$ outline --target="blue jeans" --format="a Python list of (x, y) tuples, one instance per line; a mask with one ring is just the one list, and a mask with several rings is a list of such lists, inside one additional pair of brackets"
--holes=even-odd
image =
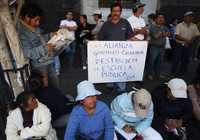
[(54, 59), (54, 67), (56, 74), (60, 74), (60, 70), (61, 66), (59, 56), (55, 56)]
[(174, 48), (173, 57), (172, 67), (171, 71), (172, 73), (177, 75), (178, 74), (182, 75), (187, 73), (188, 69), (188, 66), (191, 53), (191, 47), (187, 46), (183, 46), (182, 44), (177, 43), (176, 47)]
[(162, 70), (163, 58), (164, 58), (165, 48), (157, 47), (153, 47), (151, 46), (149, 50), (149, 58), (147, 66), (148, 72), (149, 74), (154, 75), (154, 74), (159, 76)]
[(68, 45), (65, 49), (65, 51), (68, 57), (69, 63), (69, 65), (71, 68), (74, 62), (74, 60), (76, 49), (76, 41), (74, 41), (70, 43), (69, 46)]

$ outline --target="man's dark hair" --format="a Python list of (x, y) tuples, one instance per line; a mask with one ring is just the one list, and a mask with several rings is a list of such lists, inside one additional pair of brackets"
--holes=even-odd
[(21, 11), (20, 16), (23, 18), (25, 18), (25, 16), (30, 17), (28, 18), (33, 18), (37, 16), (42, 16), (43, 12), (41, 8), (36, 4), (30, 3), (23, 5)]
[(27, 102), (29, 98), (29, 97), (34, 96), (34, 93), (30, 91), (24, 91), (18, 95), (16, 99), (16, 103), (17, 107), (18, 107), (23, 110), (23, 108), (24, 110), (26, 106), (27, 108)]
[(43, 87), (42, 78), (42, 76), (40, 74), (32, 73), (28, 81), (28, 91), (31, 91), (36, 92), (41, 88)]
[(160, 12), (159, 12), (155, 14), (155, 19), (156, 19), (160, 16), (164, 16), (165, 19), (165, 14), (164, 14)]
[(82, 16), (87, 22), (87, 15), (83, 14), (84, 15), (79, 15)]
[(118, 7), (120, 8), (120, 11), (122, 11), (122, 7), (120, 3), (118, 2), (116, 2), (112, 4), (110, 8), (110, 9), (112, 13), (113, 8)]
[(155, 20), (155, 16), (157, 16), (153, 13), (152, 13), (148, 15), (148, 19), (149, 18), (153, 20)]
[(100, 14), (96, 14), (100, 20), (102, 17), (102, 15)]

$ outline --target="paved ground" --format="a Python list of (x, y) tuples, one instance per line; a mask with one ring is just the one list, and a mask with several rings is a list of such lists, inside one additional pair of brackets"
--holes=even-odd
[[(75, 62), (74, 64), (74, 68), (69, 68), (68, 66), (67, 57), (64, 55), (62, 55), (61, 58), (62, 67), (60, 77), (60, 81), (62, 92), (65, 94), (69, 94), (73, 96), (74, 97), (76, 97), (76, 86), (80, 81), (88, 79), (87, 78), (87, 70), (85, 71), (83, 71), (81, 66), (80, 65), (79, 57), (77, 57)], [(144, 77), (144, 81), (142, 83), (134, 82), (128, 82), (127, 86), (128, 88), (126, 89), (131, 90), (132, 85), (133, 86), (139, 88), (145, 88), (149, 90), (151, 93), (152, 89), (153, 89), (161, 83), (166, 82), (171, 78), (170, 71), (171, 65), (169, 61), (165, 61), (165, 63), (163, 67), (163, 72), (167, 75), (165, 79), (156, 79), (152, 81), (145, 78)], [(106, 84), (97, 84), (96, 87), (99, 90), (103, 93), (100, 97), (99, 95), (99, 99), (104, 101), (105, 102), (109, 105), (112, 100), (117, 96), (117, 93), (115, 91), (111, 91), (106, 88), (105, 85)], [(189, 70), (188, 74), (179, 78), (183, 78), (188, 83), (194, 78), (194, 74), (198, 63), (200, 62), (198, 61), (191, 61), (190, 63)], [(59, 140), (63, 140), (63, 133), (65, 128), (59, 128), (57, 132), (58, 132)]]

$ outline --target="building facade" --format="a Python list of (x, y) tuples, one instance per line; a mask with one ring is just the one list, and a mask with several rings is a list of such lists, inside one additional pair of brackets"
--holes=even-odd
[[(82, 0), (81, 4), (82, 10), (81, 12), (84, 14), (88, 15), (89, 22), (95, 22), (92, 19), (92, 14), (94, 11), (98, 9), (102, 11), (103, 18), (105, 21), (107, 17), (110, 13), (110, 5), (116, 0)], [(133, 4), (138, 0), (120, 0), (121, 3), (123, 7), (122, 16), (122, 17), (127, 18), (132, 15), (132, 8)], [(145, 19), (147, 19), (147, 15), (151, 13), (155, 13), (156, 10), (158, 6), (157, 0), (141, 0), (141, 2), (146, 4), (145, 9), (144, 15), (143, 15)]]

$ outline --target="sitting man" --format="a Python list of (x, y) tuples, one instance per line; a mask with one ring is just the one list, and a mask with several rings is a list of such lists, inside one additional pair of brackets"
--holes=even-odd
[(192, 114), (192, 106), (190, 101), (188, 100), (187, 95), (187, 86), (184, 80), (176, 78), (170, 80), (167, 84), (164, 84), (160, 86), (153, 91), (152, 96), (154, 104), (154, 111), (155, 113), (152, 125), (152, 127), (156, 129), (162, 136), (164, 140), (182, 140), (183, 137), (185, 137), (185, 133), (183, 128), (186, 127), (186, 131), (189, 130)]
[[(136, 92), (125, 93), (116, 97), (112, 102), (111, 105), (111, 114), (115, 124), (117, 128), (121, 129), (127, 133), (136, 133), (138, 136), (143, 137), (144, 140), (162, 140), (162, 138), (158, 132), (156, 132), (152, 127), (151, 129), (151, 124), (153, 117), (153, 104), (152, 102), (150, 93), (146, 90), (145, 89), (141, 89)], [(120, 140), (123, 139), (122, 137)]]
[(94, 85), (88, 81), (83, 81), (79, 83), (77, 87), (78, 95), (75, 100), (81, 103), (75, 107), (74, 108), (70, 116), (67, 128), (66, 129), (64, 140), (97, 140), (101, 139), (108, 140), (113, 140), (114, 138), (114, 130), (112, 122), (112, 120), (109, 109), (106, 104), (100, 101), (98, 101), (96, 95), (100, 95), (101, 93), (95, 89)]

